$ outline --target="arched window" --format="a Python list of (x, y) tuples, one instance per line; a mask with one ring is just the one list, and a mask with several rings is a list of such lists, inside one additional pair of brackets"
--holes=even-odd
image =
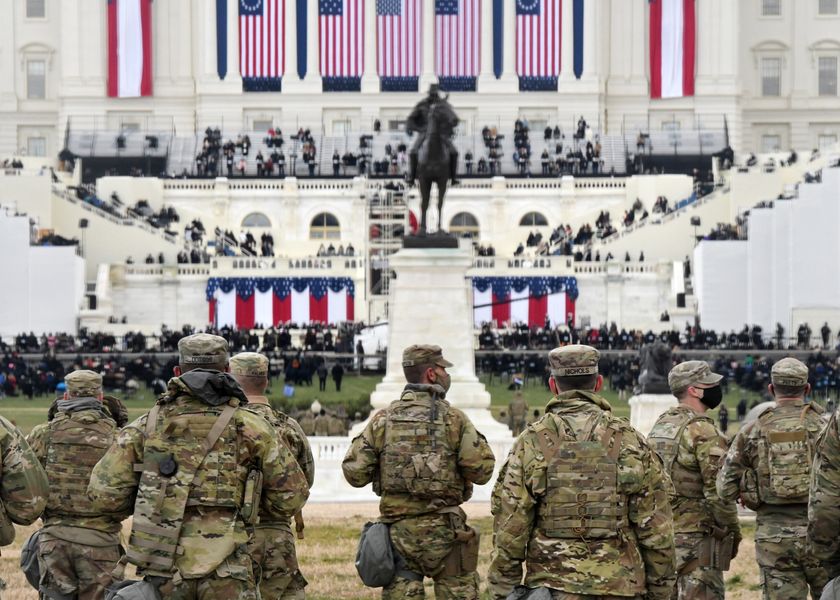
[(479, 234), (479, 227), (478, 222), (472, 214), (466, 212), (456, 213), (451, 220), (449, 229), (452, 234), (461, 237), (476, 238)]
[(320, 213), (312, 219), (310, 227), (310, 239), (340, 239), (340, 227), (338, 219), (332, 213)]
[(242, 220), (242, 228), (258, 227), (263, 228), (271, 228), (271, 223), (267, 216), (261, 213), (254, 212), (249, 214)]
[(524, 227), (531, 227), (546, 226), (548, 225), (546, 217), (542, 213), (536, 212), (529, 212), (524, 215), (519, 222), (519, 226)]

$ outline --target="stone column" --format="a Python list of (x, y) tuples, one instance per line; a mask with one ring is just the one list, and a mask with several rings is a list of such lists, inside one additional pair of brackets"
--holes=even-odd
[(376, 50), (377, 38), (376, 13), (375, 1), (364, 5), (364, 29), (365, 33), (364, 46), (364, 70), (361, 82), (361, 91), (364, 93), (378, 93), (380, 86), (377, 70), (376, 58), (377, 54)]
[(285, 67), (283, 75), (282, 84), (282, 92), (291, 92), (295, 91), (300, 80), (297, 71), (297, 4), (296, 0), (286, 0), (285, 5), (285, 15), (286, 29), (284, 53), (285, 61)]
[(573, 0), (563, 0), (561, 4), (561, 67), (560, 80), (567, 82), (575, 80), (574, 67), (574, 33)]
[(479, 77), (479, 92), (485, 86), (492, 83), (495, 79), (493, 65), (493, 0), (482, 0), (481, 11), (481, 30), (480, 49), (481, 65)]
[(601, 4), (594, 0), (584, 0), (584, 12), (583, 69), (581, 78), (585, 79), (597, 78), (599, 71), (599, 62), (597, 40), (597, 27), (599, 22), (601, 10)]
[(435, 72), (435, 19), (434, 0), (424, 0), (422, 4), (423, 8), (422, 23), (422, 62), (421, 75), (419, 81), (419, 85), (420, 91), (426, 90), (431, 83), (435, 82), (437, 78)]
[(516, 27), (515, 2), (504, 2), (503, 29), (503, 68), (501, 81), (511, 87), (513, 91), (518, 90), (518, 79), (516, 71)]
[(239, 8), (239, 4), (238, 0), (227, 0), (227, 37), (228, 41), (227, 46), (227, 57), (228, 67), (225, 82), (229, 83), (231, 87), (236, 86), (238, 92), (241, 92), (241, 76), (239, 64), (239, 19), (238, 14)]
[(320, 69), (320, 50), (319, 27), (319, 4), (318, 0), (308, 0), (307, 9), (307, 70), (303, 88), (307, 92), (320, 92), (322, 89)]

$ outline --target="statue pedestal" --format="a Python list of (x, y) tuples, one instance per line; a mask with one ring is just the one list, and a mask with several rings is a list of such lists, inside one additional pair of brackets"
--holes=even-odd
[(630, 398), (629, 403), (631, 411), (630, 421), (632, 426), (646, 436), (649, 434), (659, 416), (678, 403), (677, 399), (673, 396), (669, 394), (641, 394)]
[[(386, 375), (370, 397), (374, 409), (384, 408), (399, 397), (406, 383), (402, 370), (402, 353), (405, 347), (415, 344), (435, 344), (442, 348), (443, 356), (454, 365), (448, 371), (452, 381), (447, 398), (453, 406), (464, 411), (479, 431), (489, 439), (512, 439), (508, 428), (494, 419), (490, 412), (490, 395), (475, 374), (472, 292), (465, 276), (472, 263), (472, 253), (468, 240), (460, 240), (463, 245), (453, 248), (404, 248), (389, 257), (389, 264), (397, 272), (391, 288)], [(362, 430), (364, 424), (357, 424), (350, 435), (355, 435)]]

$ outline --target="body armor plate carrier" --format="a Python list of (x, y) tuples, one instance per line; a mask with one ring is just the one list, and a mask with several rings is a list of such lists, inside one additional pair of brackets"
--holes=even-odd
[(768, 504), (798, 504), (807, 503), (809, 494), (810, 472), (813, 456), (813, 445), (804, 421), (810, 405), (805, 405), (800, 414), (787, 410), (772, 409), (764, 412), (759, 416), (758, 425), (761, 429), (759, 460), (757, 475), (759, 496), (761, 501)]
[(704, 498), (704, 485), (701, 472), (684, 467), (677, 459), (679, 451), (680, 441), (685, 430), (689, 425), (704, 417), (684, 411), (678, 411), (670, 410), (661, 417), (654, 426), (647, 438), (649, 442), (662, 461), (673, 483), (675, 491), (678, 496), (689, 498)]

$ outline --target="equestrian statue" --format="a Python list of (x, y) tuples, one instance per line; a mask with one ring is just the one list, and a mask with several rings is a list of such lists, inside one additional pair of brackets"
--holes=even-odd
[(426, 218), (430, 200), (432, 183), (436, 183), (438, 188), (438, 230), (442, 232), (442, 207), (448, 183), (457, 184), (456, 176), (458, 160), (458, 153), (451, 139), (459, 120), (448, 100), (448, 96), (441, 97), (438, 84), (431, 84), (427, 96), (416, 105), (407, 120), (407, 132), (410, 136), (415, 130), (419, 134), (410, 152), (410, 171), (407, 177), (410, 186), (418, 181), (422, 202), (421, 208), (422, 214), (418, 232), (418, 236), (425, 236), (427, 227)]

